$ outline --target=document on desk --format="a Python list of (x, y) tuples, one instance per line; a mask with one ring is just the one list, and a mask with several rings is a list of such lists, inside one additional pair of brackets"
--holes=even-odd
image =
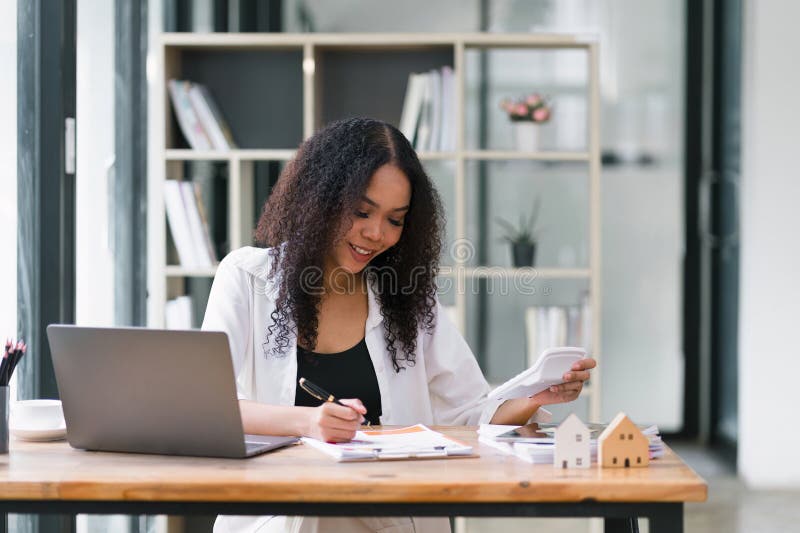
[[(478, 431), (480, 442), (508, 454), (514, 455), (527, 462), (537, 464), (552, 464), (554, 458), (555, 448), (554, 432), (558, 424), (533, 423), (522, 427), (482, 424)], [(664, 445), (656, 425), (639, 427), (649, 441), (650, 460), (664, 456)], [(597, 455), (597, 437), (607, 425), (601, 424), (595, 424), (587, 423), (591, 433), (590, 448), (591, 461), (596, 461)], [(509, 429), (516, 430), (516, 433), (532, 433), (531, 437), (521, 436), (510, 438), (502, 438), (509, 433)], [(535, 431), (530, 428), (535, 427)]]
[(302, 442), (323, 452), (342, 462), (376, 460), (412, 459), (460, 457), (472, 455), (473, 447), (452, 439), (421, 424), (394, 429), (371, 430), (357, 431), (354, 440), (344, 443), (329, 443), (306, 437), (302, 438)]

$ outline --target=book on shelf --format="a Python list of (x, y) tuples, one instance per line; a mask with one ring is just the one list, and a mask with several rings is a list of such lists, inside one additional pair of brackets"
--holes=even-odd
[(576, 306), (536, 306), (528, 307), (525, 311), (525, 328), (528, 366), (532, 365), (543, 351), (554, 346), (570, 346), (583, 347), (590, 353), (591, 335), (591, 315), (588, 296), (584, 296), (581, 304)]
[(591, 303), (588, 291), (584, 292), (581, 299), (580, 308), (580, 317), (578, 322), (579, 334), (585, 345), (587, 352), (591, 353), (594, 347), (592, 344), (593, 334), (593, 320)]
[(234, 141), (229, 127), (223, 116), (211, 95), (209, 89), (204, 85), (197, 83), (189, 82), (189, 93), (202, 125), (205, 130), (209, 135), (215, 150), (229, 150), (237, 147)]
[(194, 199), (200, 219), (200, 224), (202, 228), (202, 239), (212, 264), (216, 264), (219, 259), (213, 241), (212, 242), (209, 220), (207, 216), (202, 195), (202, 187), (193, 182), (189, 185), (194, 195)]
[(168, 83), (169, 92), (175, 114), (180, 128), (187, 142), (192, 149), (199, 150), (210, 150), (212, 146), (211, 142), (204, 129), (193, 107), (188, 95), (188, 82), (179, 80), (171, 79)]
[(178, 255), (180, 265), (187, 267), (198, 267), (198, 261), (195, 257), (193, 241), (187, 214), (183, 204), (183, 200), (179, 182), (175, 180), (166, 180), (164, 186), (164, 199), (165, 207), (169, 229)]
[(445, 66), (441, 68), (442, 86), (441, 129), (440, 148), (441, 151), (454, 151), (456, 147), (455, 122), (455, 82), (453, 69), (449, 66)]
[(432, 82), (431, 84), (429, 73), (419, 74), (422, 78), (422, 100), (419, 120), (417, 126), (417, 130), (414, 141), (414, 148), (418, 151), (427, 151), (430, 144), (432, 121), (431, 113), (433, 93)]
[(193, 247), (199, 261), (198, 266), (205, 268), (212, 267), (216, 260), (215, 254), (210, 239), (208, 227), (204, 223), (200, 213), (199, 200), (195, 184), (191, 182), (181, 181), (179, 184), (185, 209), (187, 214)]
[(211, 268), (216, 262), (216, 255), (210, 238), (208, 226), (201, 214), (202, 210), (198, 194), (193, 183), (174, 180), (166, 180), (164, 194), (167, 220), (178, 254), (180, 265), (189, 268)]
[(443, 100), (442, 89), (442, 77), (439, 70), (434, 69), (428, 72), (427, 80), (429, 85), (430, 103), (429, 113), (430, 127), (430, 135), (427, 146), (424, 150), (432, 152), (441, 150), (441, 129)]
[(455, 149), (455, 140), (454, 75), (451, 67), (446, 66), (439, 69), (433, 69), (427, 72), (409, 74), (399, 128), (417, 151), (451, 151)]
[(199, 150), (228, 150), (236, 148), (230, 129), (207, 87), (201, 84), (185, 80), (170, 79), (168, 83), (170, 96), (181, 131), (192, 149)]
[(421, 109), (424, 89), (424, 78), (422, 74), (410, 73), (408, 79), (405, 96), (399, 127), (400, 130), (410, 142), (414, 145), (415, 137)]
[(193, 304), (191, 296), (184, 295), (166, 302), (165, 315), (165, 325), (166, 329), (179, 330), (187, 330), (193, 328)]

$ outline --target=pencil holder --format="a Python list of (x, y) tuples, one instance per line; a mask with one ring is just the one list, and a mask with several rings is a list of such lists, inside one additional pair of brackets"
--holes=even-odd
[(0, 453), (8, 453), (9, 445), (9, 386), (0, 386)]

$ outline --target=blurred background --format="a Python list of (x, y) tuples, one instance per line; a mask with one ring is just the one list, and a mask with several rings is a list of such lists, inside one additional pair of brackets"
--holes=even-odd
[[(800, 258), (793, 233), (799, 177), (791, 158), (800, 138), (800, 106), (792, 93), (800, 78), (789, 57), (799, 49), (789, 23), (800, 15), (800, 5), (793, 1), (717, 0), (337, 0), (66, 0), (59, 2), (9, 0), (0, 4), (0, 107), (0, 156), (7, 164), (0, 179), (0, 292), (9, 304), (0, 307), (0, 326), (28, 340), (34, 354), (17, 373), (14, 393), (20, 398), (57, 397), (43, 326), (53, 322), (99, 325), (200, 326), (216, 261), (233, 248), (249, 244), (259, 210), (291, 152), (308, 132), (344, 115), (369, 114), (400, 124), (412, 75), (452, 68), (463, 81), (463, 100), (456, 110), (462, 143), (416, 146), (443, 199), (448, 218), (446, 250), (443, 273), (440, 298), (452, 312), (490, 383), (500, 383), (527, 367), (543, 346), (575, 341), (597, 354), (601, 365), (588, 395), (554, 410), (557, 420), (574, 411), (585, 420), (609, 421), (621, 409), (638, 423), (657, 424), (663, 435), (711, 483), (709, 503), (687, 508), (688, 531), (783, 531), (798, 517), (787, 502), (800, 495), (800, 470), (792, 446), (800, 434), (794, 422), (792, 384), (800, 369), (793, 339), (797, 291), (794, 277)], [(303, 61), (303, 49), (232, 54), (209, 47), (161, 54), (161, 35), (214, 33), (325, 34), (410, 34), (449, 36), (478, 33), (560, 35), (598, 44), (597, 71), (584, 48), (468, 47), (457, 65), (451, 46), (425, 46), (363, 54), (334, 47), (319, 52), (315, 67)], [(171, 77), (205, 83), (231, 129), (236, 157), (201, 150), (183, 134), (165, 85)], [(194, 183), (210, 241), (208, 265), (188, 264), (166, 223), (162, 181), (184, 179)], [(156, 531), (168, 522), (154, 517), (11, 517), (9, 530)], [(548, 102), (551, 118), (536, 127), (536, 144), (524, 146), (501, 102), (536, 93)], [(590, 521), (458, 520), (460, 531), (513, 530), (540, 526), (567, 531), (589, 531)], [(533, 225), (536, 256), (526, 264), (515, 261), (502, 218), (513, 225)], [(523, 265), (540, 270), (532, 291), (498, 290), (494, 275), (513, 277)], [(208, 529), (208, 518), (172, 518), (169, 525), (191, 531)], [(314, 113), (304, 107), (304, 76), (316, 75)], [(591, 87), (597, 83), (599, 116), (591, 114)], [(589, 160), (595, 147), (600, 163), (595, 182)], [(388, 80), (379, 91), (367, 84), (376, 77)]]

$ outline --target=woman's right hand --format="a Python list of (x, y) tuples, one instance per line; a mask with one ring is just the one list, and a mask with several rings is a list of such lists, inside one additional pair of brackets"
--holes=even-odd
[(310, 410), (307, 436), (327, 442), (347, 442), (352, 440), (363, 421), (367, 410), (359, 399), (342, 399), (341, 401), (347, 407), (330, 402), (325, 402), (319, 406)]

